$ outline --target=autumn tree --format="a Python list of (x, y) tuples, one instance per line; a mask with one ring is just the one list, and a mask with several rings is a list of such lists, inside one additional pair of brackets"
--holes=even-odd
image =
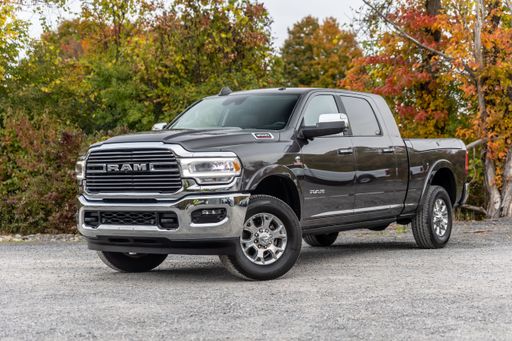
[(247, 0), (232, 1), (220, 0), (199, 1), (195, 0), (175, 0), (170, 8), (162, 8), (153, 20), (148, 20), (144, 31), (149, 33), (136, 39), (133, 45), (133, 62), (145, 84), (150, 88), (149, 97), (155, 108), (155, 115), (169, 119), (177, 112), (183, 109), (198, 98), (218, 92), (222, 86), (230, 86), (235, 89), (275, 86), (279, 84), (279, 77), (272, 72), (277, 59), (273, 53), (270, 28), (271, 20), (266, 9), (262, 4)]
[(119, 1), (95, 0), (84, 4), (81, 18), (62, 21), (56, 29), (44, 33), (41, 38), (33, 43), (17, 71), (16, 81), (9, 84), (11, 97), (0, 99), (0, 104), (15, 109), (22, 109), (30, 115), (45, 111), (58, 118), (77, 124), (88, 132), (113, 128), (124, 125), (137, 130), (148, 129), (155, 121), (168, 120), (199, 98), (216, 93), (226, 84), (235, 89), (270, 86), (278, 83), (272, 71), (276, 59), (273, 53), (270, 30), (270, 16), (263, 5), (247, 0), (232, 1), (222, 0), (178, 0), (166, 5), (143, 0)]
[(484, 145), (482, 158), (484, 187), (487, 191), (487, 205), (485, 210), (490, 217), (512, 214), (510, 198), (512, 189), (510, 174), (512, 165), (511, 135), (512, 83), (510, 57), (512, 50), (510, 43), (512, 32), (510, 25), (512, 12), (500, 1), (450, 1), (430, 0), (424, 1), (372, 2), (364, 0), (367, 10), (364, 24), (371, 28), (371, 36), (376, 47), (371, 55), (358, 60), (356, 67), (352, 69), (343, 85), (352, 88), (376, 91), (386, 96), (393, 105), (406, 136), (410, 129), (424, 136), (442, 136), (454, 132), (467, 141), (481, 140)]
[(338, 86), (338, 82), (344, 78), (354, 59), (361, 56), (362, 52), (357, 43), (355, 34), (341, 29), (335, 18), (326, 18), (322, 24), (317, 18), (309, 16), (294, 24), (288, 31), (288, 37), (282, 49), (282, 56), (284, 67), (284, 77), (290, 86), (334, 87)]

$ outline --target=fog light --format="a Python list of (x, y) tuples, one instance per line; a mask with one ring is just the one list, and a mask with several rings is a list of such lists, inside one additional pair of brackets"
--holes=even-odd
[(96, 228), (99, 226), (100, 222), (100, 217), (99, 212), (86, 212), (88, 211), (84, 212), (84, 222), (87, 227)]
[(220, 222), (225, 219), (227, 214), (226, 209), (222, 208), (215, 208), (213, 209), (200, 209), (192, 212), (191, 217), (192, 222), (196, 224), (207, 224), (216, 223)]

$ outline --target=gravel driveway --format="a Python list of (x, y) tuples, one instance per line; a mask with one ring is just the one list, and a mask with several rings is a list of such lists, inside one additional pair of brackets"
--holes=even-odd
[(392, 228), (384, 232), (357, 231), (342, 233), (334, 246), (326, 248), (305, 247), (297, 266), (284, 278), (269, 282), (244, 282), (232, 277), (224, 270), (216, 257), (171, 256), (154, 272), (143, 274), (122, 274), (113, 272), (102, 264), (93, 252), (87, 251), (84, 242), (40, 242), (0, 243), (0, 339), (176, 339), (328, 339), (333, 340), (350, 339), (512, 339), (512, 221), (457, 224), (452, 241), (445, 250), (416, 250), (411, 233)]

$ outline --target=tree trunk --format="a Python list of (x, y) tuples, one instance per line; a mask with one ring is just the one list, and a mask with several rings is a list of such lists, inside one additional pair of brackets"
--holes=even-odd
[(501, 202), (501, 195), (496, 185), (496, 174), (494, 161), (486, 157), (485, 162), (485, 185), (489, 195), (489, 201), (487, 209), (487, 217), (494, 219), (499, 218), (500, 214)]
[[(475, 59), (478, 64), (476, 82), (478, 104), (480, 115), (481, 130), (484, 137), (488, 135), (487, 118), (488, 114), (483, 82), (482, 78), (482, 74), (485, 67), (484, 48), (482, 44), (482, 32), (485, 15), (485, 7), (484, 0), (476, 0), (476, 17), (474, 37), (474, 51)], [(488, 192), (489, 200), (487, 210), (487, 216), (494, 219), (499, 218), (502, 201), (501, 194), (496, 183), (496, 170), (494, 160), (489, 159), (490, 151), (486, 144), (485, 163), (485, 186)]]
[(502, 198), (503, 202), (502, 203), (502, 210), (501, 214), (505, 217), (512, 217), (512, 148), (509, 149), (504, 169), (503, 179)]

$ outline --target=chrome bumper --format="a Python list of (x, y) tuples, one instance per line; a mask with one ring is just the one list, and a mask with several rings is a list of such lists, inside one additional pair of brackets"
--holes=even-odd
[[(78, 197), (80, 208), (78, 214), (78, 231), (87, 238), (110, 237), (166, 238), (171, 241), (188, 241), (227, 238), (240, 238), (250, 195), (246, 194), (212, 195), (205, 195), (190, 196), (174, 202), (144, 203), (108, 203), (98, 200), (89, 200), (83, 195)], [(84, 221), (84, 214), (86, 210), (93, 211), (118, 211), (175, 212), (179, 221), (179, 227), (172, 230), (162, 230), (158, 226), (144, 225), (131, 226), (121, 225), (100, 225), (94, 228), (86, 225)], [(197, 209), (225, 208), (228, 216), (220, 222), (212, 224), (194, 224), (191, 220), (191, 213)]]

